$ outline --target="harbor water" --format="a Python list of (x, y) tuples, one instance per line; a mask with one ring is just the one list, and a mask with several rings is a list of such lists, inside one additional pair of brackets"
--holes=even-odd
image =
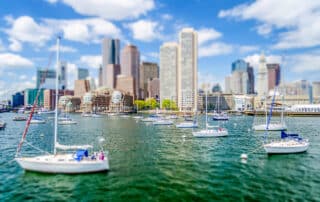
[[(296, 201), (320, 201), (320, 118), (314, 117), (287, 117), (286, 121), (289, 131), (297, 132), (310, 141), (310, 147), (306, 153), (299, 154), (267, 156), (262, 147), (265, 132), (255, 132), (251, 130), (254, 117), (240, 116), (234, 116), (227, 122), (220, 123), (229, 130), (229, 136), (221, 138), (193, 138), (191, 129), (179, 129), (174, 126), (155, 126), (138, 121), (132, 118), (112, 117), (94, 118), (77, 115), (71, 115), (79, 124), (59, 126), (59, 143), (64, 144), (95, 144), (98, 151), (98, 139), (103, 136), (105, 140), (103, 146), (109, 153), (110, 171), (105, 173), (74, 175), (59, 175), (43, 174), (23, 171), (13, 159), (26, 122), (15, 122), (11, 119), (17, 114), (11, 113), (1, 113), (0, 119), (7, 122), (6, 130), (0, 130), (0, 201), (159, 201)], [(47, 124), (31, 125), (27, 137), (28, 142), (49, 152), (53, 151), (53, 120), (47, 117)], [(26, 155), (36, 155), (40, 152), (24, 144), (22, 153)], [(248, 161), (242, 161), (239, 156), (244, 153), (248, 154)], [(204, 127), (204, 117), (200, 117), (200, 126)], [(273, 133), (268, 135), (275, 137), (280, 133)], [(211, 126), (218, 122), (210, 122)]]

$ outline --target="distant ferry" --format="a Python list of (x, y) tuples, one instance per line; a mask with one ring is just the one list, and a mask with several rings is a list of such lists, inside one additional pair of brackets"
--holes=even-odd
[[(285, 115), (290, 116), (320, 116), (320, 104), (296, 104), (298, 105), (293, 105), (285, 110)], [(251, 116), (256, 115), (260, 115), (264, 116), (265, 114), (265, 110), (251, 110), (249, 111), (245, 111), (244, 114)], [(281, 115), (281, 111), (276, 109), (275, 109), (272, 114), (274, 116), (279, 116)]]

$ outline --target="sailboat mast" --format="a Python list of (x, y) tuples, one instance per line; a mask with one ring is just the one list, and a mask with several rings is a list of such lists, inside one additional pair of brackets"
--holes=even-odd
[(59, 92), (58, 88), (59, 84), (59, 73), (60, 75), (59, 68), (60, 63), (59, 60), (60, 60), (59, 56), (60, 40), (60, 36), (58, 36), (57, 39), (57, 44), (56, 49), (57, 47), (56, 60), (56, 81), (55, 88), (56, 86), (55, 93), (55, 113), (54, 130), (54, 156), (56, 153), (56, 149), (57, 137), (58, 127), (57, 129), (58, 119), (58, 98)]
[(206, 112), (206, 131), (208, 126), (208, 122), (207, 109), (207, 88), (206, 90), (206, 110), (205, 108)]

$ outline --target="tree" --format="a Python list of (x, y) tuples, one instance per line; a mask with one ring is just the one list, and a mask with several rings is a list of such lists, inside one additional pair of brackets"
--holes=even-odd
[(150, 109), (155, 109), (159, 106), (158, 105), (157, 101), (153, 98), (148, 98), (145, 102), (145, 106)]
[(141, 100), (135, 100), (134, 103), (137, 108), (137, 110), (141, 110), (145, 108), (146, 104), (145, 101)]
[(177, 106), (175, 102), (169, 99), (164, 99), (162, 102), (162, 108), (164, 108), (168, 110), (168, 109), (172, 110), (176, 110), (177, 108)]

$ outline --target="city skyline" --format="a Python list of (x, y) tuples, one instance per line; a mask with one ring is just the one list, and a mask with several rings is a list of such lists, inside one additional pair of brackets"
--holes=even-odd
[[(61, 59), (68, 62), (68, 87), (73, 88), (73, 74), (78, 67), (89, 68), (90, 74), (97, 80), (99, 67), (102, 62), (101, 51), (101, 41), (104, 37), (117, 38), (121, 40), (121, 48), (130, 43), (136, 45), (141, 53), (141, 61), (155, 62), (159, 63), (159, 50), (162, 43), (168, 41), (177, 41), (179, 33), (183, 27), (192, 27), (198, 32), (199, 44), (199, 60), (198, 67), (199, 83), (203, 82), (218, 83), (224, 88), (224, 77), (230, 74), (231, 63), (237, 59), (244, 59), (254, 67), (256, 75), (260, 52), (265, 51), (267, 63), (278, 63), (282, 66), (281, 60), (285, 60), (285, 70), (284, 81), (292, 81), (302, 79), (306, 79), (311, 82), (320, 80), (318, 57), (319, 53), (320, 35), (316, 25), (312, 26), (320, 16), (317, 10), (320, 6), (317, 2), (302, 4), (298, 1), (283, 2), (273, 1), (239, 1), (225, 2), (195, 1), (185, 2), (183, 9), (178, 2), (172, 3), (168, 1), (137, 0), (128, 7), (124, 7), (112, 1), (104, 2), (100, 8), (92, 1), (75, 5), (69, 1), (51, 0), (34, 2), (2, 2), (0, 8), (1, 17), (0, 46), (0, 98), (10, 97), (15, 91), (35, 87), (36, 79), (36, 68), (41, 67), (46, 67), (50, 57), (54, 52), (55, 37), (58, 33), (62, 35)], [(114, 4), (112, 13), (109, 8), (111, 3)], [(53, 56), (51, 67), (55, 64)], [(195, 15), (188, 15), (191, 11)]]

